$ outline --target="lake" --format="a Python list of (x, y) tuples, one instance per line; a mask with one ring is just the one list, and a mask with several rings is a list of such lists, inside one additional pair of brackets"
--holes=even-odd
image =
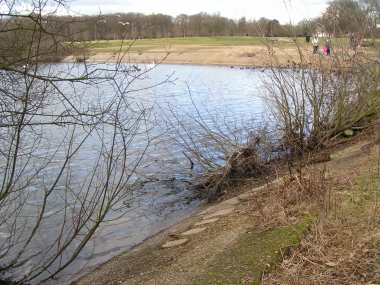
[[(79, 256), (52, 284), (70, 282), (79, 271), (81, 275), (113, 257), (132, 248), (153, 235), (189, 216), (203, 203), (191, 189), (189, 181), (202, 172), (202, 168), (197, 166), (191, 170), (189, 160), (184, 154), (185, 150), (181, 147), (181, 137), (189, 134), (202, 141), (197, 120), (210, 127), (210, 130), (220, 131), (233, 137), (237, 143), (243, 143), (244, 137), (251, 128), (267, 119), (263, 98), (264, 90), (262, 80), (267, 71), (259, 69), (246, 69), (212, 66), (182, 65), (158, 65), (149, 72), (128, 85), (128, 96), (131, 106), (149, 110), (149, 118), (144, 127), (149, 130), (149, 138), (153, 138), (151, 143), (147, 146), (147, 134), (143, 132), (136, 137), (130, 147), (133, 151), (131, 156), (146, 152), (133, 179), (141, 178), (141, 182), (134, 187), (122, 201), (124, 205), (123, 213), (118, 212), (111, 215), (110, 219), (122, 214), (120, 218), (102, 225), (97, 235), (85, 248)], [(77, 154), (75, 162), (70, 165), (71, 187), (80, 189), (92, 171), (92, 166), (96, 161), (99, 148), (99, 139), (89, 139)], [(61, 223), (59, 218), (62, 198), (57, 191), (44, 217), (44, 224), (33, 244), (35, 250), (46, 248), (52, 242), (51, 238), (57, 231)], [(84, 86), (70, 94), (78, 106), (96, 100), (97, 104), (104, 104), (116, 91), (109, 86), (100, 84), (96, 89), (92, 86)], [(40, 129), (45, 133), (40, 153), (46, 153), (53, 144), (57, 150), (67, 134), (60, 128), (52, 127), (48, 129)], [(43, 184), (51, 184), (55, 172), (59, 170), (60, 153), (56, 153), (55, 159), (43, 174)], [(29, 216), (40, 204), (38, 181), (31, 185), (33, 192), (28, 201)], [(57, 64), (53, 68), (63, 72), (74, 69), (67, 64)], [(31, 259), (20, 272), (27, 271), (37, 259)], [(7, 236), (6, 227), (0, 227), (0, 239)], [(216, 153), (210, 157), (222, 165), (223, 161)], [(63, 106), (58, 103), (54, 103), (54, 112)], [(70, 86), (61, 86), (69, 92)], [(81, 65), (74, 68), (81, 71)], [(66, 187), (64, 183), (56, 188)]]

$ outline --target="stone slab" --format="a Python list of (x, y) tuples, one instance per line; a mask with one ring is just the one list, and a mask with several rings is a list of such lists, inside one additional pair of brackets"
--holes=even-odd
[(202, 228), (197, 228), (191, 229), (187, 231), (182, 233), (181, 235), (184, 236), (188, 236), (198, 234), (206, 230), (208, 228), (204, 227)]
[(218, 217), (222, 216), (226, 216), (232, 213), (233, 213), (234, 209), (235, 208), (228, 208), (226, 209), (220, 210), (210, 214), (209, 215), (204, 217), (203, 220), (207, 220)]
[(201, 226), (210, 224), (215, 223), (220, 220), (218, 219), (220, 218), (214, 218), (212, 219), (204, 220), (200, 222), (194, 224), (194, 226)]
[(162, 248), (170, 248), (180, 246), (185, 244), (190, 240), (186, 239), (177, 239), (179, 240), (169, 241), (162, 245)]
[(251, 200), (251, 199), (253, 196), (253, 192), (247, 192), (249, 193), (245, 193), (238, 196), (238, 198), (241, 200), (239, 201), (245, 202)]
[(227, 209), (239, 204), (241, 202), (238, 197), (236, 197), (231, 199), (209, 207), (198, 214), (200, 216), (210, 214), (219, 211)]
[(238, 197), (236, 197), (231, 199), (230, 199), (222, 202), (221, 205), (226, 206), (234, 206), (240, 204), (240, 201)]

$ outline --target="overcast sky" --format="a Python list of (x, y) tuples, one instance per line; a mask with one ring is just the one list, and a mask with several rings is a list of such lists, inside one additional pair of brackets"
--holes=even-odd
[(70, 0), (70, 14), (90, 14), (128, 12), (139, 12), (147, 14), (154, 13), (162, 13), (174, 16), (182, 13), (189, 14), (193, 14), (201, 12), (214, 13), (219, 13), (223, 16), (235, 19), (245, 16), (248, 19), (257, 19), (261, 17), (274, 18), (280, 20), (283, 24), (290, 21), (295, 22), (305, 18), (312, 18), (320, 15), (326, 7), (328, 0)]

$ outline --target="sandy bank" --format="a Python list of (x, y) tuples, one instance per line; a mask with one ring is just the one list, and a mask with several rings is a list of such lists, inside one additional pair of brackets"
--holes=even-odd
[[(263, 67), (275, 66), (282, 67), (291, 66), (300, 62), (298, 51), (296, 47), (280, 48), (274, 48), (271, 50), (264, 46), (205, 46), (188, 45), (184, 46), (173, 46), (169, 48), (156, 48), (141, 52), (133, 50), (126, 53), (121, 56), (118, 50), (109, 50), (95, 49), (91, 50), (88, 57), (88, 61), (92, 63), (114, 63), (119, 61), (127, 63), (144, 63), (161, 62), (167, 64), (186, 64), (209, 65), (238, 66)], [(310, 50), (303, 49), (307, 60), (314, 60)], [(70, 56), (63, 61), (68, 62), (74, 62), (76, 57)]]

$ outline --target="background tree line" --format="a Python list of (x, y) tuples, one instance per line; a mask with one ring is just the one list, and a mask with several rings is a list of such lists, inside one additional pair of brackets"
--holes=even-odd
[(58, 27), (62, 27), (61, 31), (67, 35), (72, 35), (77, 41), (88, 40), (111, 40), (125, 38), (152, 38), (175, 37), (214, 36), (272, 36), (277, 37), (290, 35), (289, 25), (281, 25), (278, 20), (273, 19), (262, 18), (258, 20), (249, 20), (242, 18), (237, 21), (224, 17), (218, 14), (212, 15), (205, 13), (200, 13), (193, 15), (188, 15), (182, 14), (176, 17), (160, 14), (145, 15), (140, 13), (121, 13), (97, 16), (84, 16), (78, 17), (70, 16), (52, 17), (48, 20)]
[[(296, 24), (282, 24), (276, 19), (261, 18), (257, 20), (249, 20), (244, 17), (237, 20), (230, 19), (217, 14), (200, 13), (192, 15), (181, 14), (176, 17), (162, 14), (145, 15), (140, 13), (122, 13), (92, 16), (47, 16), (44, 20), (43, 26), (52, 34), (77, 41), (104, 40), (177, 37), (214, 36), (250, 36), (283, 37), (310, 35), (318, 31), (327, 33), (334, 36), (346, 35), (350, 33), (361, 33), (365, 36), (372, 35), (379, 35), (380, 0), (335, 0), (330, 2), (328, 7), (320, 17), (313, 19), (305, 19)], [(1, 19), (2, 25), (6, 22), (8, 27), (17, 26), (19, 31), (19, 26), (30, 27), (33, 23), (32, 18), (8, 18)]]

